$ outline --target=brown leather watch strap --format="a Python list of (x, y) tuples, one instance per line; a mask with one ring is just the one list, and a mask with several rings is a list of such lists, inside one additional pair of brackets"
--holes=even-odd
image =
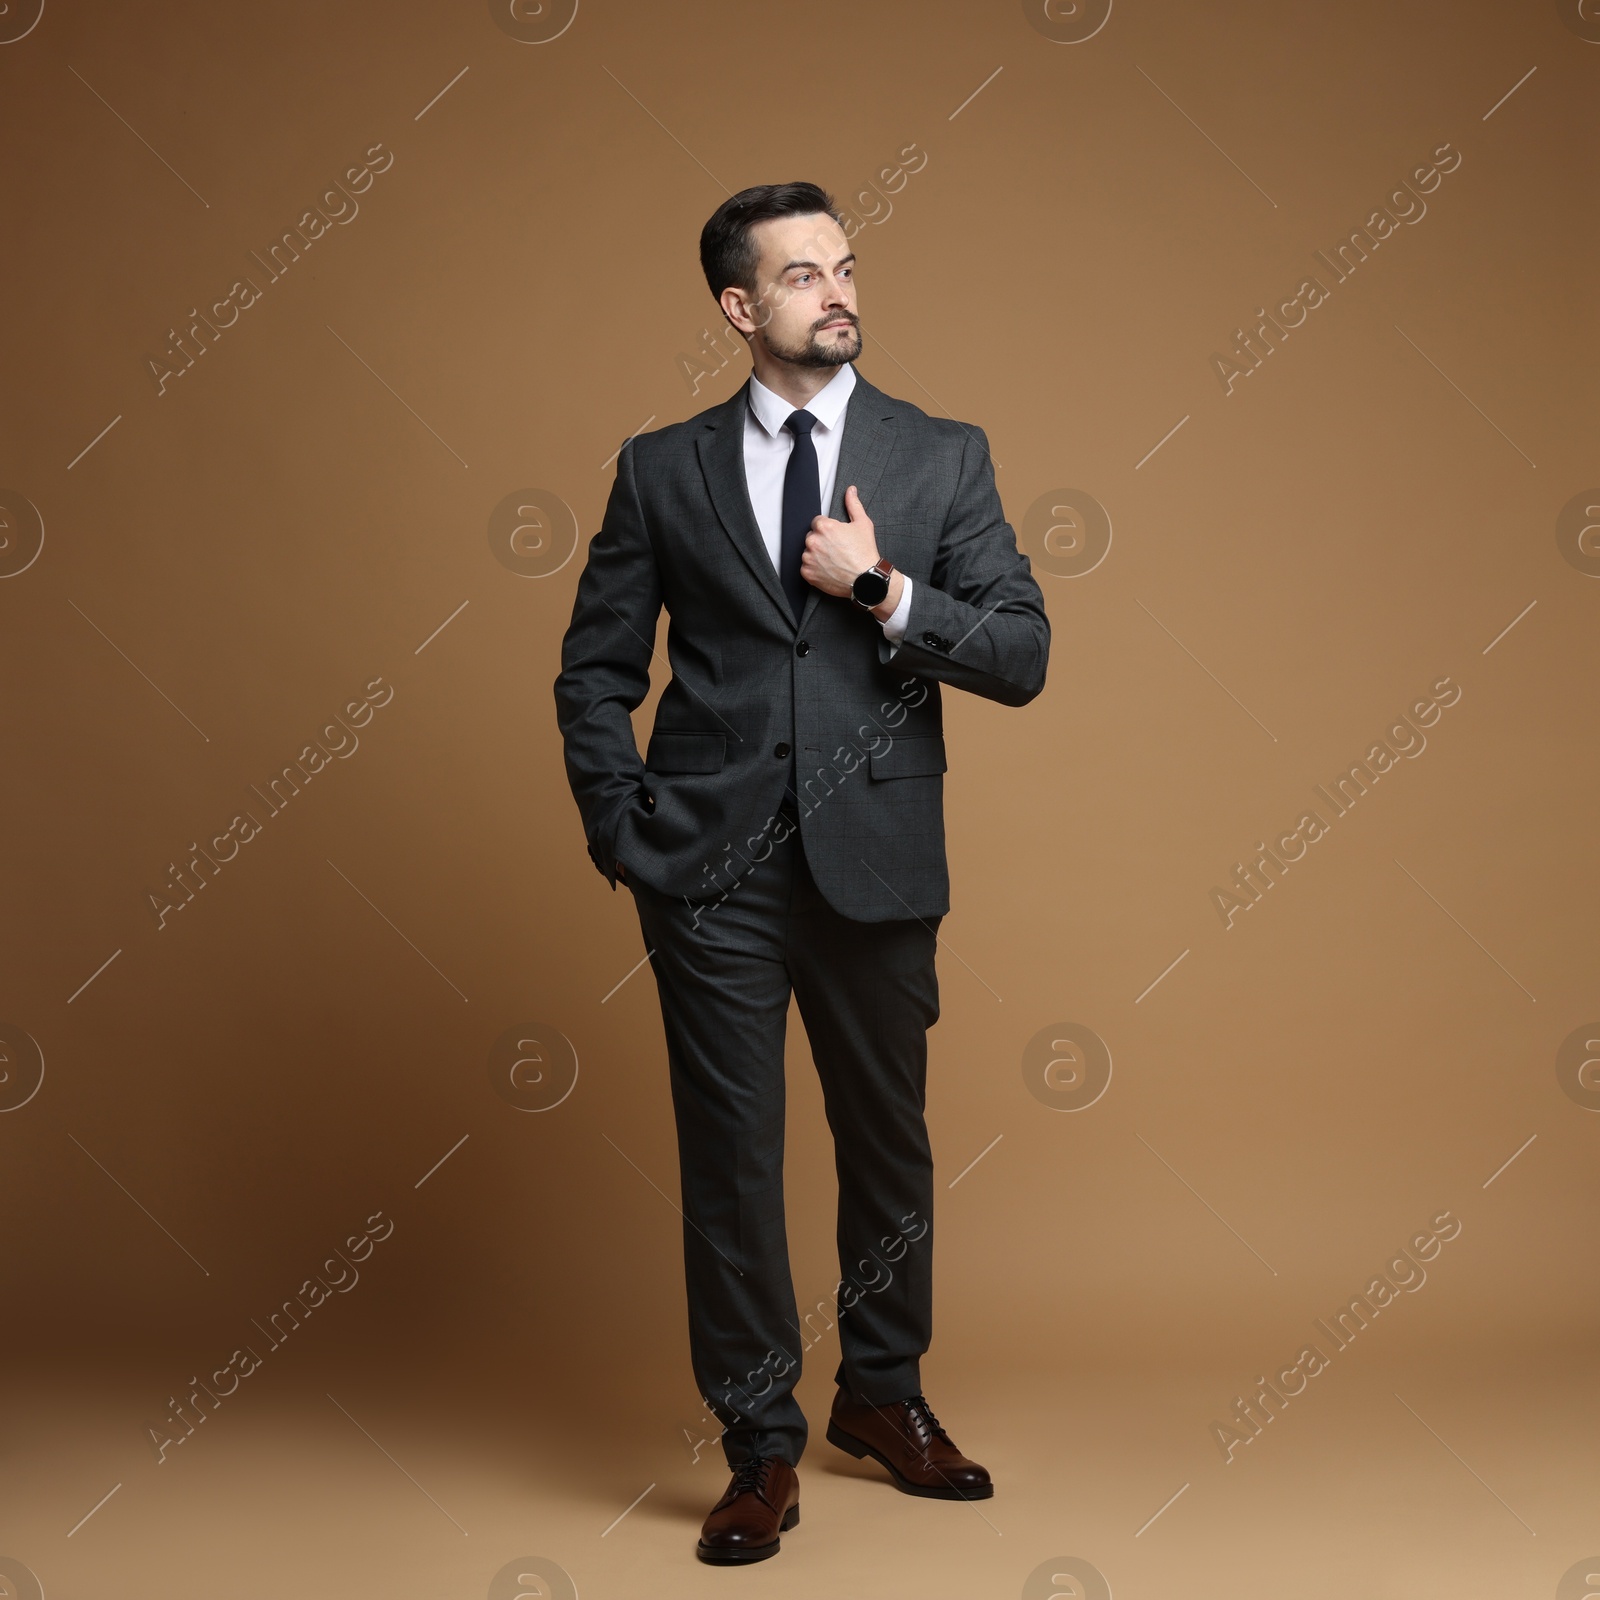
[[(881, 575), (885, 582), (885, 599), (889, 591), (891, 577), (895, 569), (893, 563), (885, 556), (880, 556), (877, 562), (858, 576), (857, 581), (871, 573), (875, 572)], [(864, 609), (871, 612), (874, 606), (883, 603), (881, 600), (870, 604), (855, 598), (854, 589), (852, 584), (851, 598)]]

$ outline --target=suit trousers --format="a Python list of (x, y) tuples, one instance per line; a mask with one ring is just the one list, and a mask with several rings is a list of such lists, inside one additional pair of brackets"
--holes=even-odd
[[(727, 1462), (770, 1453), (797, 1465), (807, 1440), (807, 1423), (793, 1395), (805, 1350), (837, 1321), (842, 1355), (834, 1380), (861, 1400), (880, 1405), (921, 1392), (920, 1359), (931, 1340), (933, 1167), (925, 1121), (927, 1030), (937, 1019), (936, 934), (941, 917), (858, 923), (833, 910), (812, 879), (795, 817), (784, 812), (790, 828), (720, 901), (692, 901), (666, 894), (627, 876), (660, 995), (678, 1140), (691, 1363), (701, 1396), (721, 1425)], [(791, 992), (806, 1029), (835, 1145), (839, 1285), (797, 1309), (788, 1256), (784, 1208), (785, 1038)]]

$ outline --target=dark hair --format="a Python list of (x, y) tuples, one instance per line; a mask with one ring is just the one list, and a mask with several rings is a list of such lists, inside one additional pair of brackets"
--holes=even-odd
[(755, 223), (791, 215), (824, 214), (843, 227), (831, 195), (814, 183), (798, 182), (752, 186), (732, 196), (721, 205), (703, 227), (700, 239), (700, 259), (712, 296), (719, 300), (724, 289), (735, 285), (755, 294), (758, 253), (750, 233)]

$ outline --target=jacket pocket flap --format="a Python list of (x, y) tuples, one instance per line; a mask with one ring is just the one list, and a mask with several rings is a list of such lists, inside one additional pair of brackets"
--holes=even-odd
[(645, 765), (650, 771), (662, 773), (713, 773), (721, 771), (724, 765), (726, 736), (722, 733), (657, 730), (650, 737)]
[(870, 772), (874, 779), (935, 775), (947, 772), (945, 743), (942, 735), (895, 736), (887, 749), (870, 756)]

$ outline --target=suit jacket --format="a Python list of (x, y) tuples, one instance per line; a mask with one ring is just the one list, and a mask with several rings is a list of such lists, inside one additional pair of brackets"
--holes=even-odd
[[(1000, 506), (985, 432), (885, 394), (858, 375), (845, 417), (831, 516), (844, 521), (843, 488), (855, 483), (883, 554), (915, 581), (905, 636), (894, 656), (877, 620), (852, 601), (811, 589), (797, 625), (761, 536), (744, 480), (743, 433), (747, 388), (687, 421), (631, 438), (622, 448), (601, 531), (592, 538), (564, 642), (555, 698), (568, 775), (595, 864), (615, 887), (617, 861), (647, 886), (695, 900), (718, 900), (785, 835), (777, 813), (795, 749), (803, 849), (820, 892), (845, 917), (870, 922), (948, 912), (942, 776), (947, 767), (940, 694), (943, 683), (1010, 705), (1025, 705), (1044, 687), (1050, 632), (1041, 594)], [(667, 610), (666, 658), (671, 670), (642, 761), (629, 715), (648, 694), (659, 613)]]

